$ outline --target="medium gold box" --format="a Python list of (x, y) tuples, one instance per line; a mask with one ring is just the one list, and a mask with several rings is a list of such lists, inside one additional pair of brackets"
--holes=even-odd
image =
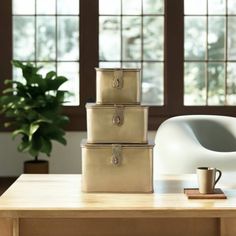
[(82, 190), (85, 192), (115, 192), (126, 193), (130, 192), (149, 193), (153, 192), (153, 143), (143, 144), (94, 144), (90, 144), (83, 140), (81, 144), (82, 150)]
[(124, 69), (120, 68), (115, 69), (101, 68), (96, 68), (96, 103), (101, 104), (140, 104), (141, 98), (141, 89), (140, 69), (134, 69), (130, 68)]
[(88, 143), (147, 143), (148, 108), (147, 106), (133, 105), (100, 105), (92, 103), (86, 103), (87, 117), (87, 135)]

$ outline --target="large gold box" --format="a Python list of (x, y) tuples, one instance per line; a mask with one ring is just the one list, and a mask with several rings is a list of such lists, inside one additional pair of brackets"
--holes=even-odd
[(85, 192), (115, 192), (126, 193), (130, 192), (145, 193), (149, 193), (153, 192), (153, 143), (132, 145), (126, 144), (90, 144), (83, 140), (81, 144), (82, 150), (82, 190)]
[(147, 106), (133, 105), (100, 105), (92, 103), (86, 104), (87, 116), (87, 138), (89, 143), (147, 143), (148, 108)]
[(100, 68), (96, 68), (96, 103), (101, 104), (140, 104), (141, 98), (141, 94), (140, 87), (141, 89), (140, 69), (116, 69)]

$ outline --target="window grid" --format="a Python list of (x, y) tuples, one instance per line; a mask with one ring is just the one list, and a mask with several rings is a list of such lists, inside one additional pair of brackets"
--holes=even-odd
[[(34, 14), (26, 14), (12, 13), (12, 18), (17, 17), (33, 17), (34, 19), (34, 55), (33, 60), (29, 59), (24, 60), (20, 59), (23, 62), (30, 62), (36, 65), (41, 65), (46, 66), (46, 64), (53, 64), (53, 68), (50, 69), (55, 70), (58, 74), (60, 74), (66, 76), (69, 80), (69, 81), (73, 78), (65, 74), (58, 72), (60, 69), (60, 63), (74, 63), (78, 64), (78, 73), (79, 71), (79, 58), (77, 59), (60, 59), (58, 55), (59, 49), (58, 41), (59, 39), (59, 29), (58, 25), (60, 17), (76, 17), (77, 19), (78, 25), (79, 27), (79, 18), (80, 14), (70, 14), (72, 13), (64, 14), (58, 14), (58, 1), (56, 0), (54, 5), (54, 9), (55, 13), (46, 13), (48, 14), (37, 13), (38, 9), (37, 8), (37, 1), (39, 0), (35, 0), (34, 3)], [(55, 25), (54, 32), (55, 32), (54, 37), (55, 51), (55, 55), (53, 59), (44, 59), (46, 60), (39, 59), (38, 50), (38, 46), (37, 44), (40, 39), (37, 37), (39, 36), (38, 31), (38, 19), (41, 17), (53, 17), (54, 19), (54, 27)], [(72, 90), (70, 88), (74, 89), (74, 91), (70, 91), (74, 94), (70, 101), (67, 105), (74, 106), (78, 105), (80, 100), (79, 91), (79, 81), (76, 81), (77, 84), (75, 89), (71, 86), (67, 88), (64, 87), (64, 89)], [(15, 75), (18, 72), (14, 72), (17, 69), (13, 68), (13, 71)], [(13, 53), (15, 48), (13, 43)], [(79, 44), (79, 39), (78, 37), (77, 43)], [(79, 80), (79, 77), (76, 79)], [(14, 5), (13, 3), (13, 7), (14, 9)], [(78, 32), (79, 34), (79, 30), (78, 28)], [(13, 59), (17, 59), (19, 58), (15, 58)]]
[[(186, 58), (186, 55), (184, 61), (186, 63), (204, 63), (205, 65), (205, 84), (206, 88), (205, 95), (205, 105), (208, 106), (212, 106), (209, 102), (209, 90), (210, 92), (209, 83), (209, 74), (208, 67), (209, 69), (209, 64), (218, 63), (223, 63), (224, 65), (224, 103), (222, 104), (218, 104), (216, 105), (221, 106), (236, 105), (234, 104), (229, 104), (228, 99), (228, 63), (236, 62), (236, 60), (232, 59), (229, 59), (228, 54), (228, 43), (229, 27), (228, 23), (229, 17), (235, 17), (236, 15), (234, 14), (229, 14), (228, 11), (228, 1), (226, 0), (225, 3), (225, 13), (223, 14), (209, 14), (209, 0), (206, 0), (206, 14), (185, 14), (184, 12), (184, 18), (189, 17), (205, 17), (206, 19), (206, 40), (205, 47), (206, 45), (205, 54), (205, 60), (191, 59)], [(224, 59), (218, 59), (220, 60), (209, 58), (209, 51), (208, 47), (209, 43), (208, 39), (209, 31), (209, 17), (219, 17), (224, 18), (225, 23), (224, 24)], [(194, 104), (197, 106), (200, 104)], [(193, 103), (189, 106), (194, 105)]]
[[(178, 115), (201, 114), (210, 114), (231, 116), (235, 116), (235, 106), (205, 106), (200, 105), (196, 106), (191, 105), (187, 106), (184, 105), (184, 44), (184, 0), (165, 0), (165, 52), (164, 56), (165, 62), (164, 75), (165, 73), (164, 88), (164, 96), (165, 102), (164, 106), (151, 106), (149, 110), (149, 130), (156, 130), (163, 121), (171, 117)], [(99, 61), (98, 46), (98, 37), (99, 13), (98, 0), (80, 0), (80, 72), (81, 78), (80, 83), (81, 91), (80, 95), (81, 101), (80, 106), (76, 106), (64, 107), (63, 111), (70, 117), (70, 122), (66, 130), (76, 131), (86, 130), (86, 113), (84, 107), (86, 102), (90, 101), (95, 101), (95, 91), (96, 86), (95, 79), (96, 76), (94, 68), (98, 66)], [(2, 76), (2, 80), (6, 78), (12, 78), (12, 67), (10, 63), (12, 59), (12, 9), (11, 5), (12, 1), (1, 1), (0, 6), (0, 27), (2, 43), (0, 47), (0, 54), (5, 56), (0, 58), (0, 65)], [(232, 24), (236, 20), (231, 18), (236, 16), (235, 5), (234, 0), (228, 0), (228, 5), (232, 7), (228, 9), (228, 13), (230, 13), (229, 24), (235, 28)], [(234, 60), (232, 50), (227, 52), (232, 63), (228, 64), (229, 70), (236, 74)], [(235, 90), (229, 83), (228, 88), (231, 92)], [(228, 47), (234, 51), (235, 45), (230, 44)], [(235, 82), (233, 76), (229, 77), (230, 83)], [(2, 82), (0, 85), (2, 91), (5, 87)], [(0, 127), (1, 131), (6, 131), (6, 130)], [(4, 120), (3, 115), (0, 119)], [(233, 37), (230, 33), (229, 37)]]
[[(163, 23), (164, 23), (165, 14), (163, 13), (148, 14), (144, 12), (143, 0), (141, 1), (140, 2), (141, 6), (141, 10), (140, 14), (127, 14), (123, 12), (123, 0), (120, 0), (120, 14), (99, 14), (99, 16), (106, 17), (119, 17), (120, 23), (120, 44), (121, 42), (120, 49), (120, 60), (113, 60), (111, 59), (107, 60), (103, 60), (99, 57), (99, 64), (102, 68), (102, 63), (111, 62), (120, 64), (119, 65), (119, 67), (127, 67), (128, 63), (132, 64), (133, 63), (137, 65), (135, 66), (141, 68), (141, 73), (142, 83), (144, 80), (144, 72), (143, 68), (145, 63), (149, 63), (150, 66), (153, 63), (160, 63), (162, 66), (162, 77), (164, 77), (164, 51), (163, 54), (162, 59), (157, 58), (153, 60), (154, 59), (145, 59), (144, 56), (144, 24), (144, 17), (162, 17)], [(134, 60), (136, 59), (124, 59), (124, 44), (123, 40), (124, 36), (124, 18), (126, 17), (139, 17), (140, 19), (140, 51), (140, 59)], [(164, 93), (162, 90), (162, 102), (157, 104), (152, 102), (147, 102), (143, 101), (144, 105), (146, 103), (150, 105), (158, 106), (164, 104)], [(163, 36), (161, 37), (164, 37), (164, 33), (163, 31)]]

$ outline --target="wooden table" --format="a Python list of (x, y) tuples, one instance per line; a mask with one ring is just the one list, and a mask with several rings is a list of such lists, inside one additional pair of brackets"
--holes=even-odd
[(160, 176), (155, 183), (155, 194), (102, 194), (82, 193), (80, 189), (81, 187), (81, 175), (22, 175), (17, 180), (0, 198), (0, 236), (96, 236), (159, 236), (214, 236), (236, 236), (236, 178), (234, 186), (233, 178), (229, 178), (233, 184), (228, 183), (223, 189), (229, 199), (223, 200), (188, 200), (183, 191), (183, 187), (192, 187), (196, 186), (195, 175), (171, 176)]

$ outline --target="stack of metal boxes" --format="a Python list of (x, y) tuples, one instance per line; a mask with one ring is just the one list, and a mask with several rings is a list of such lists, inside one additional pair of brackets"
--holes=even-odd
[(148, 143), (148, 107), (140, 105), (141, 97), (141, 82), (139, 69), (106, 69), (96, 68), (96, 104), (89, 103), (86, 105), (87, 117), (87, 140), (84, 140), (81, 145), (82, 149), (82, 187), (84, 192), (118, 192), (122, 193), (135, 192), (146, 193), (153, 192), (153, 144)]

